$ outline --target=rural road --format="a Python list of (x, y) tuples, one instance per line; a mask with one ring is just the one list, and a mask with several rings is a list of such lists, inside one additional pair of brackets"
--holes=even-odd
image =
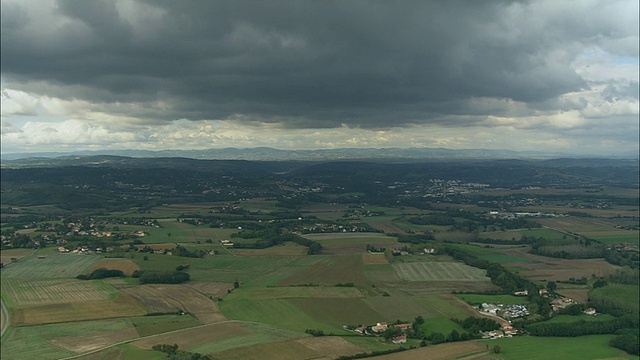
[(0, 305), (5, 321), (0, 332), (0, 339), (4, 334), (7, 329), (8, 329), (10, 321), (9, 313), (4, 303), (0, 297)]

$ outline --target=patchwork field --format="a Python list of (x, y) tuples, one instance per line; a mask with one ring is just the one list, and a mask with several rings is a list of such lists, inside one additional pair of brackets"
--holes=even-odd
[(393, 266), (398, 275), (404, 280), (409, 281), (487, 281), (486, 273), (483, 269), (474, 268), (458, 262), (413, 262), (411, 263), (394, 263)]
[(528, 253), (528, 247), (507, 250), (503, 251), (503, 254), (527, 258), (531, 261), (510, 263), (509, 265), (521, 269), (521, 274), (532, 280), (550, 281), (553, 280), (567, 280), (571, 278), (578, 279), (582, 277), (590, 278), (592, 274), (598, 277), (605, 277), (616, 272), (620, 267), (610, 264), (603, 259), (580, 259), (570, 260), (545, 257)]

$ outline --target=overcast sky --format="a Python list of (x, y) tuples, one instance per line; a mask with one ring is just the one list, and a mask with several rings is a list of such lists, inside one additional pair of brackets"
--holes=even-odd
[(638, 154), (639, 139), (639, 0), (515, 1), (385, 1), (271, 1), (104, 0), (69, 1), (1, 0), (1, 84), (2, 90), (1, 145), (2, 153), (102, 149), (197, 149), (265, 146), (282, 149), (309, 149), (355, 147), (443, 147), (455, 149), (501, 149), (554, 151), (578, 154)]

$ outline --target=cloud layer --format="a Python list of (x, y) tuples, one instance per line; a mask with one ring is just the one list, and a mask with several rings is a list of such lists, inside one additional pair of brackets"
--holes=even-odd
[[(171, 146), (212, 147), (232, 146), (317, 147), (358, 145), (375, 147), (413, 145), (400, 139), (411, 134), (417, 146), (484, 147), (501, 148), (496, 142), (505, 135), (518, 140), (501, 147), (533, 149), (543, 144), (571, 152), (608, 151), (634, 152), (638, 147), (638, 1), (458, 1), (436, 2), (414, 1), (206, 1), (32, 1), (2, 0), (2, 151), (28, 150), (43, 146), (163, 148)], [(173, 138), (192, 143), (173, 143)]]

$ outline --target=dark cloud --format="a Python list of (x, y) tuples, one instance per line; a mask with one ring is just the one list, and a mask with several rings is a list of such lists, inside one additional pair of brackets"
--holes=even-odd
[[(570, 7), (563, 3), (549, 2), (471, 1), (171, 1), (117, 2), (108, 0), (90, 1), (58, 1), (49, 14), (10, 4), (2, 7), (2, 76), (30, 91), (46, 87), (50, 96), (84, 99), (96, 103), (140, 103), (146, 109), (135, 115), (161, 119), (204, 119), (237, 118), (249, 121), (280, 122), (287, 127), (327, 127), (340, 126), (381, 127), (426, 122), (449, 123), (454, 115), (470, 115), (464, 120), (472, 123), (489, 114), (508, 114), (514, 111), (499, 104), (508, 100), (529, 104), (551, 103), (559, 95), (586, 88), (588, 84), (571, 68), (571, 62), (592, 40), (611, 45), (638, 34), (609, 15), (619, 13), (618, 4)], [(496, 99), (491, 105), (482, 105), (473, 99)], [(44, 26), (47, 33), (36, 30)]]

